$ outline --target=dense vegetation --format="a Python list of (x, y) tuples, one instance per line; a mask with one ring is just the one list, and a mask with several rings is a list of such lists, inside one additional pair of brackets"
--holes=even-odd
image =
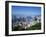
[[(41, 23), (38, 23), (28, 28), (25, 30), (37, 30), (41, 29)], [(16, 27), (12, 28), (12, 31), (24, 30), (26, 29), (20, 29), (18, 28), (21, 28), (19, 25)]]
[(32, 30), (37, 30), (41, 29), (41, 23), (38, 23), (34, 25), (27, 29)]

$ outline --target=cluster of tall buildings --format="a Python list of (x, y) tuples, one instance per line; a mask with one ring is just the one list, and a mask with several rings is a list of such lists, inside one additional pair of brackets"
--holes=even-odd
[(14, 24), (13, 27), (18, 26), (19, 24), (20, 27), (25, 29), (32, 26), (33, 25), (37, 24), (35, 23), (40, 23), (41, 21), (41, 16), (29, 16), (25, 17), (14, 17), (15, 20), (12, 21), (16, 21), (12, 24)]

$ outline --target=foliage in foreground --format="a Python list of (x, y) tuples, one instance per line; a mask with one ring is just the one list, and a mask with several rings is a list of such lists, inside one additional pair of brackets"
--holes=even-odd
[(41, 23), (38, 23), (34, 25), (27, 29), (28, 30), (37, 30), (41, 29)]
[[(38, 30), (41, 29), (41, 23), (38, 23), (26, 29), (24, 29), (20, 27), (19, 25), (17, 27), (15, 27), (14, 28), (12, 27), (12, 31), (21, 31), (21, 30)], [(20, 28), (21, 28), (21, 29)]]

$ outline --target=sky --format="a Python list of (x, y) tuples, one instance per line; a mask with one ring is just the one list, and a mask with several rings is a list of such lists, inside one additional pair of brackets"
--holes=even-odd
[(37, 7), (27, 6), (12, 6), (12, 14), (15, 15), (27, 16), (34, 16), (41, 15), (41, 7)]

